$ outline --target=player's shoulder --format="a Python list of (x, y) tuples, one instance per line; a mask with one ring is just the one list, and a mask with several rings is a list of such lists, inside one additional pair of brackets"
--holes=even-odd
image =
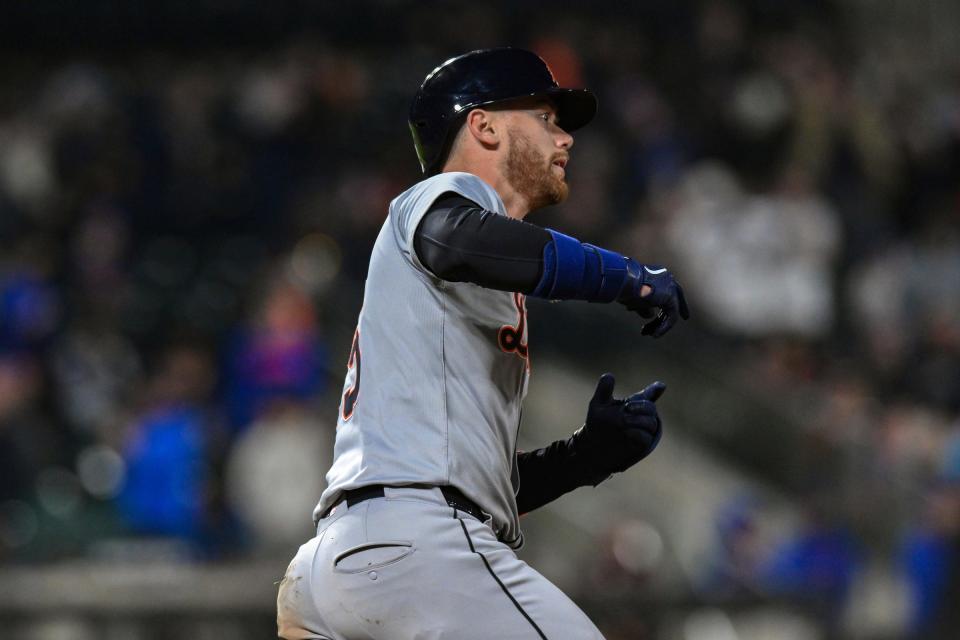
[(428, 178), (415, 184), (395, 198), (391, 205), (391, 210), (398, 208), (410, 208), (417, 209), (429, 207), (437, 198), (445, 193), (455, 192), (476, 203), (483, 208), (493, 211), (504, 212), (504, 207), (502, 201), (496, 191), (480, 178), (473, 174), (464, 172), (445, 172)]

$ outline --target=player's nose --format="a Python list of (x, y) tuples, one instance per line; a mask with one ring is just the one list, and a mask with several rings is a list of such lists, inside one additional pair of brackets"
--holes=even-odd
[(572, 135), (565, 131), (561, 130), (556, 139), (556, 146), (561, 149), (568, 150), (573, 146), (574, 140)]

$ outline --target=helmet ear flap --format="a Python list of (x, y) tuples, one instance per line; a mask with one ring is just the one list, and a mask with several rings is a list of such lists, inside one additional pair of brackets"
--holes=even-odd
[(447, 121), (444, 139), (440, 145), (434, 163), (433, 170), (426, 173), (433, 175), (441, 171), (448, 158), (456, 140), (466, 120), (467, 113), (466, 111), (454, 118)]
[(424, 129), (426, 124), (423, 120), (417, 123), (413, 122), (408, 123), (414, 143), (416, 153), (423, 173), (428, 174), (428, 166), (430, 163), (430, 159), (426, 157), (426, 151), (419, 135), (419, 129)]
[(434, 175), (440, 172), (447, 144), (449, 125), (449, 119), (446, 106), (442, 97), (429, 93), (424, 93), (421, 89), (411, 107), (408, 123), (414, 143), (415, 150), (423, 173), (428, 176)]
[(466, 113), (453, 118), (444, 118), (434, 122), (424, 119), (413, 120), (408, 123), (414, 143), (415, 149), (423, 174), (427, 176), (432, 176), (440, 173), (448, 157)]

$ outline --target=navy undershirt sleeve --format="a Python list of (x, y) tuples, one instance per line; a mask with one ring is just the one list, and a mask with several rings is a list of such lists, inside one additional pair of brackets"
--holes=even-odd
[(443, 280), (454, 282), (470, 282), (487, 288), (515, 292), (552, 300), (572, 299), (606, 303), (618, 300), (622, 291), (634, 290), (640, 265), (618, 253), (586, 243), (551, 229), (546, 229), (485, 210), (474, 202), (457, 193), (445, 193), (436, 200), (420, 221), (413, 238), (414, 252), (427, 270)]
[(589, 484), (582, 456), (578, 454), (572, 438), (556, 441), (548, 446), (534, 451), (518, 453), (517, 460), (520, 485), (516, 499), (519, 514), (523, 514), (534, 510), (579, 487)]
[(487, 288), (514, 292), (529, 293), (537, 287), (543, 273), (544, 247), (553, 240), (546, 229), (487, 210), (459, 194), (450, 192), (441, 196), (434, 202), (419, 224), (414, 236), (414, 249), (420, 261), (431, 273), (444, 280), (454, 282), (470, 282)]

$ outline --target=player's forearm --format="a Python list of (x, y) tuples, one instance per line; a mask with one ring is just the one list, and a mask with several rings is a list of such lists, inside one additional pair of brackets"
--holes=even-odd
[(610, 475), (608, 471), (596, 471), (589, 459), (576, 449), (574, 437), (559, 440), (544, 448), (518, 454), (518, 470), (520, 481), (520, 487), (517, 496), (518, 511), (522, 514), (532, 511), (579, 487), (597, 484)]
[(642, 334), (658, 338), (667, 333), (679, 318), (689, 319), (689, 312), (682, 288), (666, 268), (658, 265), (644, 265), (629, 257), (586, 243), (549, 229), (551, 240), (544, 248), (544, 264), (540, 280), (529, 295), (554, 300), (573, 299), (607, 303), (616, 301), (645, 318), (654, 318), (644, 325)]

